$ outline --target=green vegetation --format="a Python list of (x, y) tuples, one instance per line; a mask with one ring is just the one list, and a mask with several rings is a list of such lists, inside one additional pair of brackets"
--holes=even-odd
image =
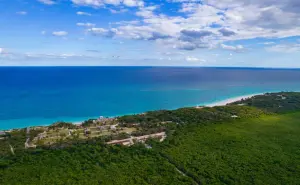
[(94, 121), (96, 120), (94, 119), (90, 119), (85, 121), (82, 123), (83, 128), (84, 127), (94, 126), (95, 125)]
[(300, 93), (294, 92), (281, 92), (279, 93), (267, 93), (263, 95), (259, 95), (251, 98), (242, 100), (234, 103), (232, 104), (244, 104), (244, 105), (256, 107), (270, 112), (281, 113), (291, 112), (300, 110)]
[(57, 122), (49, 126), (49, 129), (64, 128), (72, 129), (76, 128), (76, 124), (75, 126), (74, 124), (60, 121), (61, 122)]
[(163, 124), (167, 122), (182, 123), (204, 123), (212, 121), (222, 121), (230, 119), (234, 115), (238, 115), (244, 118), (257, 117), (261, 115), (266, 113), (266, 112), (250, 107), (233, 105), (233, 106), (218, 107), (210, 108), (207, 107), (203, 108), (183, 108), (175, 110), (171, 110), (151, 111), (144, 114), (132, 115), (122, 116), (117, 119), (122, 123), (131, 125), (133, 123), (139, 123), (142, 128), (149, 128), (156, 127), (160, 124)]
[(0, 184), (24, 184), (28, 185), (43, 184), (55, 185), (76, 184), (118, 184), (122, 185), (127, 184), (163, 184), (167, 185), (172, 184), (193, 184), (192, 180), (176, 171), (173, 165), (169, 163), (156, 153), (141, 146), (136, 146), (128, 148), (120, 147), (105, 147), (98, 143), (92, 144), (81, 144), (62, 150), (50, 150), (32, 153), (25, 153), (10, 159), (9, 167), (2, 167), (0, 174)]
[(157, 149), (162, 152), (165, 156), (183, 171), (189, 174), (202, 184), (300, 184), (300, 142), (299, 138), (300, 130), (300, 125), (298, 120), (300, 119), (300, 112), (292, 114), (265, 116), (253, 119), (235, 121), (225, 124), (208, 125), (204, 126), (193, 124), (178, 129), (162, 146), (159, 145)]
[[(25, 149), (24, 144), (27, 138), (34, 138), (40, 133), (45, 133), (43, 129), (33, 129), (29, 132), (24, 129), (9, 132), (5, 138), (0, 140), (0, 184), (123, 184), (245, 184), (300, 184), (300, 122), (300, 93), (278, 93), (259, 96), (238, 102), (234, 105), (210, 108), (184, 108), (170, 111), (166, 110), (148, 112), (144, 114), (123, 116), (113, 120), (105, 119), (98, 123), (91, 120), (85, 122), (84, 128), (76, 128), (70, 135), (66, 136), (73, 126), (63, 123), (53, 125), (48, 133), (49, 138), (56, 136), (55, 142), (48, 145), (41, 143), (34, 149)], [(106, 145), (105, 142), (115, 139), (122, 139), (137, 135), (143, 135), (161, 131), (165, 131), (168, 136), (162, 143), (154, 139), (150, 139), (144, 144), (136, 144), (130, 147)], [(119, 125), (111, 130), (112, 123)], [(87, 136), (83, 136), (83, 131), (88, 132)], [(14, 153), (9, 147), (13, 145)]]

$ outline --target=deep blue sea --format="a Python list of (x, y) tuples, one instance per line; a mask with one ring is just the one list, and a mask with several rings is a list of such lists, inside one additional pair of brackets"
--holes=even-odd
[(28, 126), (45, 125), (50, 124), (56, 121), (70, 121), (74, 122), (101, 116), (112, 116), (136, 113), (140, 113), (145, 111), (161, 109), (172, 109), (187, 106), (203, 105), (234, 97), (256, 93), (280, 91), (300, 91), (300, 70), (292, 69), (265, 69), (243, 68), (224, 68), (150, 67), (0, 67), (0, 129), (20, 128)]

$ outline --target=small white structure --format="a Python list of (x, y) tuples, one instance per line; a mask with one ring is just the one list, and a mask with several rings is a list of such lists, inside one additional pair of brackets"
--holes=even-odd
[(112, 130), (116, 130), (117, 129), (116, 126), (118, 125), (111, 125), (110, 128)]
[(238, 118), (238, 116), (236, 115), (232, 115), (231, 118)]
[(281, 97), (282, 100), (285, 100), (287, 98), (283, 95), (278, 95), (276, 96)]

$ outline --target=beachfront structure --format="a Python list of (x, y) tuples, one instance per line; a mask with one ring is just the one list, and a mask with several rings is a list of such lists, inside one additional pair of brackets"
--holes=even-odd
[(6, 132), (2, 131), (0, 131), (0, 139), (5, 139), (6, 135), (7, 136)]

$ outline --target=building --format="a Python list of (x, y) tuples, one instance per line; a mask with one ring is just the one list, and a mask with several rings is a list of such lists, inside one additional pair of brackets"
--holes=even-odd
[(6, 132), (2, 131), (0, 131), (0, 140), (5, 138), (7, 136)]
[(0, 138), (2, 136), (6, 136), (6, 132), (2, 131), (0, 131)]

